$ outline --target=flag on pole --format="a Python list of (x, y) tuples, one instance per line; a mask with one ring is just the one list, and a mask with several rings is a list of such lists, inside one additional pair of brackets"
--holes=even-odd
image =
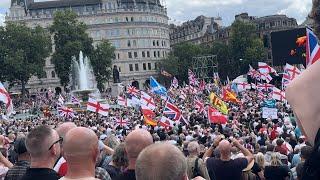
[(246, 83), (247, 82), (243, 82), (241, 83), (237, 83), (237, 88), (238, 92), (247, 91), (245, 90), (251, 89), (251, 88), (250, 84)]
[(265, 83), (263, 84), (259, 83), (257, 86), (257, 89), (262, 92), (267, 92), (265, 93), (272, 91), (274, 86), (274, 85), (269, 84)]
[(67, 118), (74, 118), (75, 116), (74, 110), (71, 108), (70, 108), (63, 106), (58, 106), (58, 108), (57, 108), (59, 116)]
[(211, 123), (224, 124), (228, 123), (227, 122), (227, 117), (224, 115), (223, 115), (217, 110), (216, 109), (209, 106), (208, 107), (208, 118)]
[(188, 69), (188, 73), (189, 85), (191, 85), (195, 86), (199, 84), (195, 74), (191, 71), (193, 70)]
[(197, 99), (195, 99), (194, 104), (195, 105), (195, 109), (196, 109), (198, 113), (200, 113), (204, 112), (204, 103)]
[(145, 124), (153, 126), (157, 126), (157, 121), (152, 119), (151, 117), (144, 115), (143, 115), (145, 123)]
[(13, 104), (9, 94), (1, 82), (0, 83), (0, 101), (4, 103), (5, 105), (6, 111), (6, 115), (9, 116), (12, 114), (13, 110)]
[(81, 106), (81, 104), (79, 100), (79, 99), (74, 96), (71, 97), (71, 101), (74, 105), (78, 105)]
[(150, 78), (150, 82), (151, 92), (153, 92), (153, 93), (158, 95), (162, 95), (166, 96), (167, 94), (167, 89), (163, 86), (157, 82), (155, 78), (151, 76)]
[(285, 101), (285, 92), (280, 90), (281, 89), (279, 89), (275, 87), (273, 87), (273, 89), (272, 98), (279, 101)]
[(171, 84), (171, 87), (176, 88), (178, 88), (179, 84), (178, 79), (177, 81), (176, 77), (174, 77)]
[(136, 87), (129, 85), (127, 88), (127, 93), (134, 96), (138, 96), (139, 95), (139, 91), (140, 90), (136, 89)]
[(127, 98), (122, 96), (118, 96), (117, 100), (117, 104), (120, 106), (128, 107), (132, 107), (132, 105), (131, 100)]
[(210, 104), (214, 107), (218, 109), (218, 110), (224, 114), (228, 114), (228, 108), (226, 104), (214, 93), (212, 92), (209, 96)]
[(181, 112), (179, 108), (173, 104), (169, 102), (167, 102), (164, 110), (163, 113), (164, 114), (171, 119), (175, 121), (179, 121), (180, 120), (182, 116)]
[(313, 64), (320, 59), (320, 45), (319, 47), (317, 36), (313, 33), (311, 29), (307, 28), (306, 31), (307, 35), (306, 50), (306, 66), (307, 68), (311, 66)]
[(296, 78), (297, 76), (301, 74), (301, 71), (295, 66), (289, 65), (291, 64), (286, 64), (285, 69), (284, 67), (284, 72), (285, 72), (289, 75), (289, 79), (292, 80)]
[(177, 123), (176, 122), (171, 120), (171, 119), (168, 118), (164, 116), (162, 116), (159, 122), (160, 125), (166, 128), (168, 127), (172, 127), (171, 128), (175, 126), (173, 125)]
[(121, 117), (115, 118), (116, 121), (116, 125), (122, 127), (127, 126), (128, 120), (129, 119), (124, 119), (120, 116)]
[(156, 109), (156, 105), (154, 99), (148, 94), (142, 91), (141, 92), (141, 104), (146, 106), (150, 109), (152, 110)]
[(103, 104), (92, 98), (89, 98), (87, 105), (87, 110), (93, 112), (100, 114), (103, 116), (108, 116), (109, 106), (108, 104)]
[(222, 89), (223, 98), (221, 98), (225, 101), (227, 101), (232, 102), (238, 104), (242, 102), (238, 99), (237, 98), (235, 93), (231, 92), (225, 88)]
[(262, 74), (268, 74), (275, 73), (273, 74), (277, 75), (277, 73), (275, 69), (271, 67), (267, 64), (263, 62), (258, 62), (259, 72)]

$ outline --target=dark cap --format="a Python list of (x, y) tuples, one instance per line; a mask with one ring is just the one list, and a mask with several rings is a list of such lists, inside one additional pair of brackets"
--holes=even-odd
[(26, 152), (27, 152), (26, 146), (25, 143), (25, 139), (27, 138), (23, 137), (21, 138), (16, 139), (16, 141), (14, 143), (14, 149), (17, 154), (22, 154)]

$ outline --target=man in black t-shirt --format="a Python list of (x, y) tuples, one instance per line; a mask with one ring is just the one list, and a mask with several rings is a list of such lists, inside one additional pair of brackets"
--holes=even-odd
[[(224, 140), (220, 141), (222, 137), (218, 137), (215, 141), (214, 145), (208, 149), (209, 150), (205, 153), (204, 158), (206, 160), (207, 168), (209, 173), (210, 179), (221, 180), (240, 180), (241, 178), (243, 168), (244, 169), (249, 165), (247, 164), (253, 160), (253, 156), (250, 152), (250, 151), (243, 147), (236, 139), (232, 138), (232, 144), (236, 147), (240, 149), (243, 154), (244, 154), (245, 158), (239, 158), (232, 160), (231, 157), (231, 149), (232, 145), (228, 142), (230, 141)], [(220, 153), (220, 158), (206, 158), (211, 156), (214, 149), (218, 143), (219, 141), (219, 146), (218, 146)]]
[(58, 174), (52, 169), (56, 161), (60, 155), (60, 144), (62, 140), (56, 131), (48, 126), (43, 125), (37, 127), (30, 132), (27, 136), (26, 141), (26, 146), (27, 150), (30, 154), (31, 158), (31, 163), (30, 167), (26, 172), (26, 173), (21, 180), (58, 180), (59, 178)]

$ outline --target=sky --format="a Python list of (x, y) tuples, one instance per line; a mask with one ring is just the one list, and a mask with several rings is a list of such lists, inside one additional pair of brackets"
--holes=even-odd
[[(285, 14), (290, 17), (296, 18), (299, 24), (304, 21), (311, 8), (312, 4), (312, 0), (160, 0), (167, 7), (168, 11), (168, 15), (171, 23), (180, 24), (183, 22), (194, 19), (200, 15), (204, 15), (210, 17), (222, 16), (223, 21), (223, 25), (226, 26), (230, 25), (234, 20), (234, 15), (244, 12), (248, 12), (250, 16), (255, 16), (259, 17), (268, 15), (279, 14)], [(0, 25), (3, 24), (5, 12), (7, 12), (10, 5), (10, 0), (0, 0)], [(35, 0), (38, 1), (49, 1), (47, 0)]]

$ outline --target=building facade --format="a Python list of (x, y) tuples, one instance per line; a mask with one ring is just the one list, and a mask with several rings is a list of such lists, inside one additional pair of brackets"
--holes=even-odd
[[(6, 17), (6, 22), (17, 22), (26, 23), (30, 28), (39, 25), (47, 29), (53, 22), (54, 13), (58, 11), (71, 10), (78, 14), (78, 19), (86, 24), (88, 27), (87, 33), (92, 37), (95, 45), (105, 39), (110, 41), (116, 49), (113, 64), (119, 68), (121, 82), (125, 85), (131, 84), (139, 88), (143, 88), (144, 84), (148, 82), (149, 77), (157, 75), (158, 63), (170, 52), (170, 45), (168, 19), (166, 7), (162, 6), (159, 0), (61, 0), (42, 2), (34, 2), (34, 0), (12, 0), (10, 10)], [(54, 70), (54, 66), (49, 58), (46, 59), (45, 71), (48, 77), (41, 79), (34, 77), (29, 81), (27, 88), (34, 90), (38, 90), (42, 88), (54, 88), (60, 86), (59, 79)]]
[[(267, 63), (268, 62), (271, 63), (273, 59), (272, 57), (271, 36), (271, 32), (286, 30), (297, 28), (298, 26), (296, 19), (287, 17), (286, 15), (273, 15), (261, 17), (249, 16), (248, 13), (242, 13), (235, 16), (235, 20), (252, 23), (256, 25), (257, 29), (257, 33), (259, 36), (263, 41), (267, 56), (265, 59)], [(200, 43), (209, 46), (215, 41), (223, 42), (227, 44), (229, 43), (229, 41), (231, 34), (231, 27), (229, 26), (230, 27), (225, 27), (219, 28), (215, 31), (213, 33), (208, 31), (206, 33), (202, 38)]]
[(179, 43), (184, 42), (190, 42), (196, 44), (201, 44), (201, 39), (205, 34), (207, 32), (214, 33), (217, 28), (221, 26), (222, 26), (222, 18), (220, 17), (216, 18), (201, 16), (199, 16), (194, 20), (183, 23), (181, 26), (173, 25), (175, 24), (170, 24), (170, 42), (172, 46)]

